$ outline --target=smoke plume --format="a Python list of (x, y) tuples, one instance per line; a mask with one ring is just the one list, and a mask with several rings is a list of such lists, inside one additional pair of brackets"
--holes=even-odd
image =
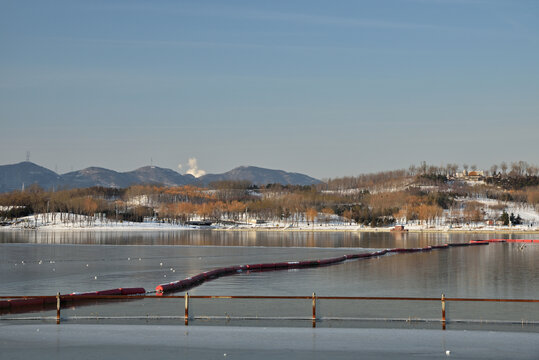
[(197, 178), (202, 176), (206, 174), (206, 171), (202, 170), (198, 168), (197, 159), (195, 158), (189, 158), (188, 163), (189, 169), (185, 172), (188, 174), (192, 175)]

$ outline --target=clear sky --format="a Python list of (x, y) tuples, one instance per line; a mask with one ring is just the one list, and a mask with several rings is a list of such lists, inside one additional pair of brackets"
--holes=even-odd
[(194, 156), (200, 168), (215, 174), (243, 164), (301, 172), (322, 178), (407, 167), (424, 160), (431, 164), (466, 163), (485, 167), (497, 162), (520, 160), (539, 164), (539, 0), (393, 0), (353, 1), (285, 0), (281, 1), (71, 0), (0, 0), (0, 165), (23, 161), (28, 150), (32, 161), (61, 173), (90, 166), (102, 166), (125, 172), (149, 164), (176, 169)]

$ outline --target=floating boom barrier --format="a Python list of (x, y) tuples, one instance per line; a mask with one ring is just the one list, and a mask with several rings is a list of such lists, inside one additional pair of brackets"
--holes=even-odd
[(491, 239), (487, 240), (473, 240), (469, 242), (473, 243), (539, 243), (539, 239)]
[[(25, 312), (37, 310), (57, 304), (58, 298), (57, 296), (42, 296), (38, 297), (23, 297), (7, 300), (0, 300), (0, 312)], [(146, 290), (143, 288), (118, 288), (114, 289), (83, 293), (73, 293), (61, 296), (61, 302), (78, 303), (93, 301), (92, 297), (99, 296), (110, 295), (125, 296), (126, 299), (132, 299), (136, 297), (133, 295), (141, 295), (146, 294)]]
[(268, 263), (241, 265), (220, 268), (205, 272), (196, 275), (185, 279), (158, 285), (156, 289), (157, 296), (168, 292), (175, 292), (188, 290), (212, 279), (244, 272), (255, 272), (279, 270), (307, 268), (332, 265), (349, 260), (376, 257), (384, 255), (388, 253), (406, 253), (430, 251), (437, 249), (445, 249), (451, 247), (455, 247), (481, 245), (488, 245), (489, 241), (476, 241), (478, 242), (452, 243), (440, 245), (434, 245), (421, 248), (394, 248), (365, 253), (354, 253), (332, 258), (317, 260), (294, 261), (273, 263)]
[(254, 272), (291, 269), (306, 268), (331, 265), (343, 262), (348, 260), (375, 257), (384, 255), (388, 253), (405, 253), (429, 251), (437, 249), (444, 249), (452, 247), (461, 247), (479, 245), (487, 245), (490, 243), (511, 242), (530, 243), (539, 243), (539, 239), (535, 240), (527, 239), (490, 239), (488, 240), (474, 240), (463, 243), (450, 243), (439, 245), (434, 245), (421, 248), (395, 248), (366, 253), (359, 253), (344, 255), (340, 257), (318, 260), (310, 260), (302, 261), (240, 265), (229, 267), (220, 268), (206, 272), (181, 280), (158, 285), (156, 288), (157, 295), (169, 292), (175, 292), (188, 290), (210, 280), (223, 276), (232, 275), (236, 273), (247, 272)]

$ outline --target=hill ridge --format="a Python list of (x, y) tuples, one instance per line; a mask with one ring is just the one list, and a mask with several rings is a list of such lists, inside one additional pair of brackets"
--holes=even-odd
[(132, 171), (120, 172), (102, 167), (92, 166), (83, 169), (60, 174), (34, 163), (25, 161), (16, 164), (0, 165), (0, 193), (16, 190), (36, 184), (45, 189), (60, 188), (81, 188), (97, 186), (116, 188), (123, 188), (138, 184), (156, 184), (168, 186), (195, 185), (208, 185), (213, 182), (225, 180), (240, 181), (238, 180), (249, 181), (256, 185), (265, 185), (271, 183), (279, 183), (285, 185), (309, 185), (318, 183), (321, 181), (307, 175), (295, 172), (287, 172), (283, 170), (269, 169), (256, 166), (239, 166), (222, 174), (207, 174), (198, 178), (188, 174), (183, 175), (171, 169), (151, 165), (143, 166)]

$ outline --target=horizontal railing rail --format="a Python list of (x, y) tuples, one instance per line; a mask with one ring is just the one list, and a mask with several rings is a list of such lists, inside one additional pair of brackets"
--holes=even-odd
[[(70, 300), (99, 299), (103, 300), (110, 299), (123, 299), (123, 300), (147, 298), (154, 299), (184, 299), (185, 295), (118, 295), (86, 295), (82, 296), (70, 295), (59, 295), (62, 300)], [(322, 296), (316, 295), (316, 299), (325, 300), (372, 300), (405, 301), (440, 301), (441, 297), (392, 297), (370, 296)], [(293, 296), (249, 295), (188, 295), (192, 299), (292, 299), (312, 299), (312, 296)], [(539, 303), (539, 299), (516, 299), (494, 298), (456, 298), (444, 297), (445, 301), (459, 301), (472, 302), (476, 301), (481, 302), (485, 301), (490, 302), (522, 302)], [(47, 296), (0, 296), (0, 299), (34, 299), (55, 298), (55, 295)]]
[[(73, 294), (62, 295), (58, 293), (56, 296), (0, 296), (0, 299), (45, 299), (54, 301), (57, 310), (56, 323), (60, 324), (62, 303), (84, 304), (85, 301), (96, 300), (125, 300), (123, 301), (146, 299), (156, 300), (161, 299), (183, 299), (185, 303), (185, 311), (184, 316), (153, 316), (149, 315), (143, 316), (72, 316), (68, 319), (184, 319), (184, 324), (188, 325), (189, 319), (236, 319), (249, 320), (254, 319), (258, 320), (265, 319), (278, 320), (312, 320), (312, 326), (316, 328), (316, 321), (333, 319), (344, 320), (380, 320), (376, 318), (338, 317), (332, 316), (317, 317), (316, 305), (319, 300), (395, 301), (431, 301), (441, 302), (441, 318), (437, 319), (406, 318), (392, 319), (407, 321), (434, 321), (441, 322), (442, 329), (446, 329), (446, 302), (486, 302), (509, 303), (539, 303), (539, 299), (516, 299), (494, 298), (467, 298), (447, 297), (443, 294), (439, 297), (398, 297), (376, 296), (319, 296), (314, 293), (310, 296), (268, 295), (191, 295), (187, 292), (183, 295), (80, 295)], [(283, 317), (243, 316), (189, 315), (190, 302), (194, 299), (216, 299), (273, 300), (312, 300), (312, 317), (302, 316)], [(510, 323), (537, 324), (539, 322), (519, 320), (519, 321), (455, 319), (451, 322)], [(51, 317), (41, 317), (8, 318), (10, 320), (24, 319), (26, 320), (51, 319)], [(48, 307), (54, 310), (54, 304)]]

